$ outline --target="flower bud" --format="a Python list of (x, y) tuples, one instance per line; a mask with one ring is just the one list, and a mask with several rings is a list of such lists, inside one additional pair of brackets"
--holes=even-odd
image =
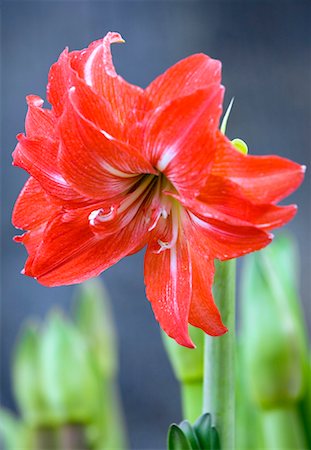
[(93, 414), (97, 407), (98, 397), (100, 382), (91, 360), (86, 342), (74, 326), (63, 318), (57, 313), (51, 314), (42, 334), (40, 349), (40, 368), (45, 398), (50, 408), (50, 417), (46, 417), (50, 424), (53, 419), (57, 423), (75, 422), (85, 423), (91, 420)]
[(34, 324), (29, 324), (24, 327), (16, 346), (13, 358), (13, 385), (16, 399), (21, 412), (27, 422), (33, 424), (40, 420), (40, 416), (43, 408), (40, 390), (40, 384), (38, 381), (39, 370), (38, 353), (39, 340), (37, 328)]
[(117, 352), (116, 335), (108, 295), (102, 283), (97, 279), (92, 279), (85, 282), (78, 287), (77, 298), (74, 306), (74, 315), (77, 326), (87, 341), (91, 352), (93, 353), (95, 361), (102, 376), (111, 378), (116, 374), (117, 368)]
[(244, 268), (242, 291), (242, 338), (247, 376), (247, 382), (253, 400), (262, 408), (277, 408), (283, 405), (290, 404), (300, 399), (305, 389), (307, 356), (304, 325), (301, 316), (299, 301), (295, 289), (291, 272), (295, 266), (295, 257), (292, 246), (286, 239), (282, 238), (263, 251), (248, 256)]
[(231, 141), (231, 142), (234, 147), (239, 151), (244, 154), (247, 154), (248, 152), (248, 148), (247, 144), (243, 140), (239, 138), (236, 138)]

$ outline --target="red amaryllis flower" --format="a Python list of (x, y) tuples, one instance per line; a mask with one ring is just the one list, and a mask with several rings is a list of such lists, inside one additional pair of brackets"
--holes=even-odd
[(53, 109), (43, 109), (43, 100), (33, 95), (27, 98), (29, 108), (26, 119), (26, 135), (20, 134), (14, 154), (14, 164), (23, 168), (31, 175), (17, 200), (13, 214), (13, 225), (29, 231), (15, 239), (25, 245), (29, 255), (23, 272), (48, 286), (76, 283), (99, 274), (122, 258), (147, 246), (145, 258), (145, 279), (147, 296), (163, 329), (181, 345), (193, 346), (188, 334), (188, 322), (211, 335), (220, 335), (226, 332), (211, 293), (214, 270), (214, 259), (227, 260), (264, 247), (272, 240), (270, 230), (284, 224), (294, 216), (297, 206), (276, 206), (277, 202), (295, 190), (303, 179), (303, 169), (300, 165), (276, 156), (247, 156), (239, 153), (218, 129), (224, 90), (221, 84), (221, 63), (203, 54), (196, 54), (179, 62), (157, 78), (145, 89), (128, 83), (114, 71), (109, 44), (123, 41), (118, 33), (108, 33), (104, 39), (92, 43), (87, 49), (68, 53), (67, 48), (50, 70), (47, 95)]

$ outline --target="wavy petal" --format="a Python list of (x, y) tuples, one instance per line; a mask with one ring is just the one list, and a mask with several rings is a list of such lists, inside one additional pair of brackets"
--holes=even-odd
[(204, 54), (195, 54), (180, 61), (171, 67), (165, 72), (155, 79), (146, 89), (146, 93), (153, 103), (153, 107), (157, 107), (167, 102), (183, 96), (187, 96), (199, 89), (203, 89), (212, 84), (220, 84), (221, 80), (221, 62), (213, 59)]
[(15, 227), (28, 230), (37, 227), (43, 223), (47, 222), (48, 218), (50, 217), (60, 210), (60, 206), (54, 203), (52, 198), (44, 191), (38, 181), (31, 176), (26, 182), (15, 204), (12, 215), (12, 222)]
[(195, 190), (198, 192), (205, 180), (214, 157), (215, 145), (215, 134), (221, 113), (221, 107), (223, 95), (223, 87), (216, 85), (211, 85), (208, 89), (194, 91), (191, 95), (177, 99), (157, 110), (150, 120), (145, 130), (145, 141), (144, 150), (147, 157), (155, 167), (165, 174), (178, 190), (183, 191)]
[(33, 262), (36, 256), (37, 250), (41, 244), (46, 226), (46, 223), (42, 223), (42, 224), (23, 234), (24, 235), (15, 236), (13, 241), (23, 244), (26, 248), (29, 255), (24, 268), (21, 273), (30, 276), (34, 276), (31, 270)]
[(52, 65), (49, 72), (47, 90), (47, 97), (53, 108), (53, 111), (56, 117), (58, 117), (62, 114), (65, 102), (65, 98), (67, 94), (69, 88), (70, 68), (70, 60), (67, 47), (61, 54), (57, 62)]
[(196, 240), (200, 239), (200, 246), (196, 247), (202, 256), (212, 259), (216, 258), (220, 260), (225, 260), (238, 257), (251, 252), (261, 249), (271, 242), (273, 236), (254, 226), (233, 225), (213, 218), (200, 218), (189, 211), (189, 215), (190, 221), (184, 218), (183, 223), (186, 230), (187, 238), (195, 244)]
[(209, 175), (207, 179), (206, 185), (197, 198), (182, 197), (171, 193), (167, 194), (175, 198), (185, 207), (204, 220), (204, 218), (213, 218), (228, 224), (239, 226), (255, 226), (266, 231), (282, 226), (294, 217), (297, 211), (296, 205), (282, 206), (276, 206), (272, 204), (254, 204), (244, 196), (243, 190), (239, 186), (227, 179), (213, 175)]
[(147, 229), (143, 214), (137, 214), (133, 220), (126, 227), (106, 236), (94, 234), (89, 226), (88, 216), (76, 210), (75, 214), (71, 213), (60, 214), (52, 220), (46, 228), (40, 245), (36, 250), (35, 259), (30, 255), (32, 262), (31, 266), (26, 264), (25, 271), (26, 275), (35, 276), (41, 284), (52, 286), (79, 283), (91, 277), (95, 277), (127, 255), (140, 243), (145, 244), (145, 236)]
[(62, 144), (59, 157), (61, 170), (68, 181), (81, 193), (92, 198), (110, 198), (124, 192), (135, 184), (143, 173), (156, 173), (148, 161), (131, 146), (116, 139), (108, 134), (105, 130), (101, 130), (93, 123), (85, 118), (78, 109), (73, 90), (69, 95), (66, 109), (60, 121), (60, 131), (62, 139)]
[(212, 336), (219, 336), (224, 334), (227, 330), (222, 321), (220, 313), (214, 301), (212, 293), (212, 287), (214, 275), (214, 262), (206, 257), (205, 258), (200, 255), (192, 248), (191, 254), (192, 266), (192, 296), (189, 317), (189, 323), (201, 329), (206, 333)]
[(69, 185), (60, 172), (57, 165), (57, 161), (59, 148), (59, 143), (56, 141), (47, 137), (27, 138), (21, 134), (17, 136), (18, 140), (18, 143), (13, 153), (13, 164), (22, 168), (35, 178), (48, 193), (64, 200), (83, 200), (83, 197)]
[(256, 203), (276, 203), (292, 193), (302, 182), (304, 177), (305, 167), (291, 161), (287, 159), (276, 156), (257, 156), (245, 155), (236, 150), (229, 141), (222, 133), (217, 132), (217, 147), (215, 161), (212, 170), (213, 174), (219, 176), (226, 177), (237, 184), (242, 188), (245, 195), (252, 201)]
[(119, 43), (124, 41), (119, 33), (109, 32), (103, 39), (93, 42), (86, 50), (79, 52), (73, 52), (72, 57), (71, 66), (76, 70), (79, 75), (93, 91), (102, 96), (109, 102), (118, 119), (122, 125), (128, 126), (128, 123), (134, 122), (137, 117), (136, 112), (144, 108), (145, 100), (144, 90), (127, 82), (120, 76), (116, 72), (112, 60), (110, 46), (114, 43)]
[(103, 97), (97, 94), (82, 80), (73, 72), (70, 83), (71, 85), (69, 92), (70, 100), (78, 115), (79, 115), (96, 126), (96, 127), (117, 139), (122, 139), (122, 131), (119, 123), (110, 103)]
[(170, 248), (156, 254), (153, 250), (153, 246), (149, 245), (146, 252), (145, 259), (145, 275), (146, 293), (147, 297), (151, 303), (156, 318), (159, 322), (163, 330), (180, 344), (190, 348), (194, 347), (188, 333), (188, 320), (192, 290), (192, 285), (191, 281), (192, 273), (188, 242), (180, 236), (178, 242)]
[(55, 131), (56, 119), (54, 115), (51, 110), (46, 109), (42, 108), (44, 101), (39, 97), (35, 95), (30, 95), (26, 97), (28, 106), (28, 110), (25, 123), (26, 134), (28, 138), (37, 137), (53, 138), (55, 135)]

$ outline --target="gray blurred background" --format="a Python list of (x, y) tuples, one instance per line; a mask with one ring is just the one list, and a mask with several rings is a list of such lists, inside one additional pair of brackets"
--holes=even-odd
[[(1, 355), (1, 404), (8, 407), (14, 407), (9, 375), (10, 355), (21, 324), (26, 317), (43, 316), (56, 303), (66, 310), (70, 308), (73, 286), (50, 289), (42, 287), (33, 280), (20, 275), (26, 256), (24, 248), (11, 242), (15, 232), (9, 220), (14, 202), (27, 177), (22, 170), (11, 167), (11, 153), (15, 145), (15, 135), (23, 130), (26, 110), (25, 95), (33, 93), (44, 98), (48, 69), (66, 45), (72, 50), (84, 48), (92, 41), (104, 36), (107, 31), (120, 31), (127, 44), (113, 47), (114, 60), (117, 69), (127, 80), (145, 87), (152, 79), (178, 60), (196, 52), (203, 52), (223, 61), (223, 82), (226, 87), (225, 105), (234, 96), (235, 102), (227, 130), (230, 138), (241, 137), (247, 142), (251, 153), (262, 154), (275, 153), (308, 165), (310, 161), (311, 87), (310, 1), (120, 1), (2, 1), (1, 71), (2, 75), (2, 206)], [(178, 389), (162, 346), (158, 327), (144, 293), (143, 274), (143, 254), (139, 253), (122, 261), (102, 275), (111, 297), (119, 336), (120, 362), (120, 384), (132, 449), (160, 449), (165, 447), (165, 437), (169, 423), (181, 420)], [(302, 187), (289, 199), (300, 207), (297, 217), (286, 227), (297, 235), (301, 256), (301, 292), (310, 329), (310, 179), (308, 175)]]

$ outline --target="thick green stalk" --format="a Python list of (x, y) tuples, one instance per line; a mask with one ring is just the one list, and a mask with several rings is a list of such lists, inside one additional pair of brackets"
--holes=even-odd
[(215, 425), (220, 436), (221, 446), (222, 450), (235, 450), (235, 367), (234, 363), (235, 359), (235, 285), (236, 263), (235, 259), (224, 262), (216, 262), (216, 268), (214, 286), (213, 288), (214, 298), (222, 316), (223, 321), (226, 325), (229, 331), (224, 335), (220, 337), (211, 337), (206, 335), (205, 340), (204, 371), (204, 397), (203, 410), (212, 414), (213, 425)]
[(189, 421), (190, 423), (194, 423), (198, 418), (201, 414), (202, 410), (203, 396), (203, 384), (201, 380), (188, 381), (190, 382), (181, 383), (181, 391), (182, 405), (183, 417)]
[(297, 409), (295, 405), (290, 405), (290, 406), (277, 409), (262, 411), (262, 416), (265, 442), (266, 448), (270, 449), (285, 450), (298, 450), (308, 449), (301, 420)]

